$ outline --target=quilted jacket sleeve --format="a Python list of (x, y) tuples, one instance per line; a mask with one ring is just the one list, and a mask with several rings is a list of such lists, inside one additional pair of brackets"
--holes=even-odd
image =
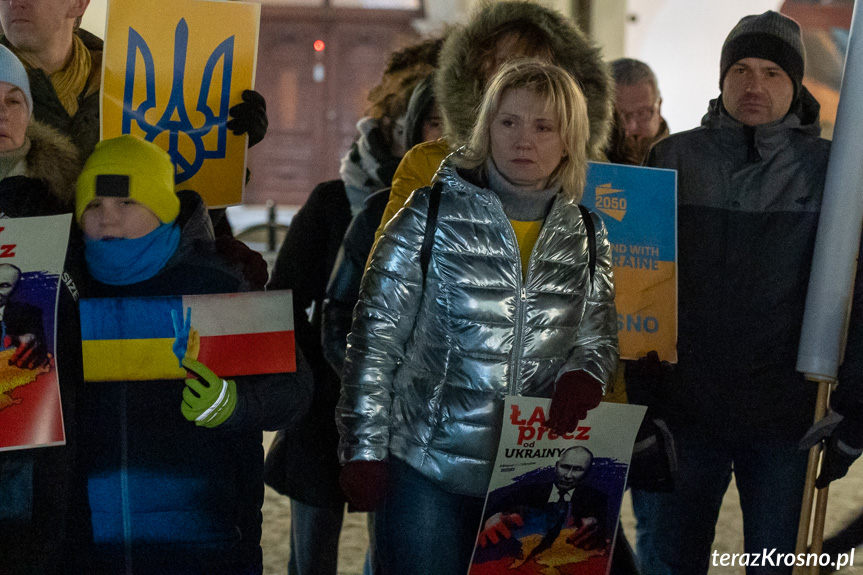
[(559, 373), (558, 377), (566, 371), (583, 370), (602, 382), (604, 391), (608, 389), (614, 377), (619, 356), (617, 328), (617, 315), (615, 303), (615, 290), (612, 269), (612, 253), (606, 229), (601, 219), (592, 212), (596, 237), (596, 266), (592, 284), (586, 298), (585, 310), (580, 326), (574, 351)]
[(387, 226), (373, 249), (362, 283), (348, 344), (343, 373), (341, 395), (336, 411), (336, 419), (340, 435), (339, 455), (342, 463), (353, 460), (384, 460), (388, 457), (393, 381), (413, 329), (422, 298), (423, 280), (419, 259), (428, 211), (428, 187), (413, 193), (406, 206)]

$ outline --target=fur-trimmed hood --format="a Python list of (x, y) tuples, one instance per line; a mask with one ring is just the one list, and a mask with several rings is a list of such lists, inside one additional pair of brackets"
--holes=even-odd
[(26, 157), (26, 177), (38, 179), (44, 182), (52, 196), (56, 198), (64, 208), (73, 209), (75, 197), (75, 185), (82, 166), (77, 149), (70, 139), (56, 129), (32, 119), (27, 129), (27, 135), (32, 145)]
[(452, 145), (459, 145), (467, 141), (483, 92), (482, 79), (466, 69), (467, 53), (478, 46), (497, 28), (514, 21), (530, 22), (548, 34), (551, 39), (555, 63), (570, 72), (578, 82), (586, 98), (590, 122), (589, 155), (592, 159), (601, 159), (610, 133), (613, 109), (614, 85), (607, 65), (602, 59), (600, 52), (572, 20), (555, 11), (531, 2), (516, 0), (482, 5), (465, 27), (453, 31), (448, 37), (442, 49), (435, 84), (435, 92), (446, 123), (447, 135)]

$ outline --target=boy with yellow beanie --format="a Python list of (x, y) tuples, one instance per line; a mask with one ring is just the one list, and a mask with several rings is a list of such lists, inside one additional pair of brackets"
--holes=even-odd
[(174, 190), (174, 168), (168, 154), (156, 145), (128, 135), (99, 142), (87, 161), (77, 183), (75, 216), (85, 233), (85, 256), (90, 273), (99, 282), (111, 285), (131, 285), (151, 278), (163, 269), (178, 247), (180, 239), (180, 228), (174, 224), (180, 211), (180, 202)]
[[(90, 572), (117, 572), (195, 574), (260, 573), (262, 569), (260, 497), (263, 490), (262, 431), (292, 427), (307, 410), (311, 392), (311, 377), (298, 349), (296, 373), (239, 377), (225, 382), (197, 361), (187, 380), (131, 381), (88, 384), (80, 397), (81, 468), (86, 476), (92, 539), (78, 545), (78, 562)], [(91, 276), (87, 292), (90, 297), (171, 296), (234, 292), (246, 289), (240, 273), (218, 255), (206, 206), (195, 191), (174, 191), (174, 169), (168, 154), (155, 145), (128, 135), (98, 143), (78, 180), (75, 215), (85, 234), (85, 259)]]

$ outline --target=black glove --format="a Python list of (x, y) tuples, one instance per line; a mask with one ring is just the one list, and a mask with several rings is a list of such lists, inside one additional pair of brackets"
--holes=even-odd
[(628, 402), (632, 404), (644, 405), (654, 410), (659, 409), (662, 405), (667, 376), (674, 370), (674, 366), (666, 361), (660, 361), (657, 351), (649, 351), (646, 356), (640, 358), (636, 361), (626, 361), (624, 374), (626, 386)]
[(217, 253), (229, 262), (239, 266), (244, 278), (249, 283), (252, 290), (257, 291), (264, 291), (269, 277), (268, 267), (266, 261), (261, 254), (253, 250), (241, 241), (226, 235), (220, 235), (215, 238)]
[(248, 147), (250, 148), (260, 142), (267, 132), (268, 122), (266, 111), (266, 102), (261, 94), (253, 90), (244, 90), (242, 94), (242, 102), (231, 107), (229, 111), (231, 118), (226, 124), (227, 128), (237, 135), (248, 133), (249, 139)]
[(628, 478), (628, 484), (630, 488), (653, 492), (672, 492), (674, 488), (674, 479), (677, 469), (676, 452), (673, 437), (664, 421), (660, 419), (645, 417), (636, 437)]
[(625, 377), (628, 403), (647, 406), (648, 410), (636, 437), (628, 478), (628, 484), (631, 488), (654, 492), (671, 492), (674, 488), (674, 477), (677, 468), (676, 453), (673, 438), (662, 416), (667, 375), (675, 368), (670, 362), (661, 361), (656, 351), (651, 351), (636, 361), (625, 361)]
[(822, 457), (821, 470), (815, 484), (818, 489), (823, 489), (832, 481), (845, 476), (849, 468), (863, 452), (863, 421), (861, 421), (859, 412), (850, 417), (846, 417), (835, 411), (831, 411), (828, 415), (817, 422), (810, 428), (801, 440), (799, 444), (800, 449), (808, 450), (820, 441), (825, 439), (825, 445)]
[(373, 512), (382, 504), (387, 495), (389, 484), (389, 469), (387, 461), (350, 461), (342, 467), (339, 478), (340, 485), (349, 503), (349, 511)]

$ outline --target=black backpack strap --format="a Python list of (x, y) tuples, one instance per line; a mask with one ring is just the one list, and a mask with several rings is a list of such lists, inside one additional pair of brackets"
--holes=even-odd
[(579, 203), (578, 207), (581, 213), (586, 229), (589, 250), (588, 259), (590, 279), (592, 284), (594, 279), (596, 264), (596, 246), (595, 227), (589, 210)]
[(431, 253), (434, 241), (442, 189), (442, 184), (438, 182), (432, 186), (429, 198), (429, 202), (427, 219), (424, 237), (420, 254), (420, 263), (422, 271), (423, 280), (425, 280), (431, 257)]

